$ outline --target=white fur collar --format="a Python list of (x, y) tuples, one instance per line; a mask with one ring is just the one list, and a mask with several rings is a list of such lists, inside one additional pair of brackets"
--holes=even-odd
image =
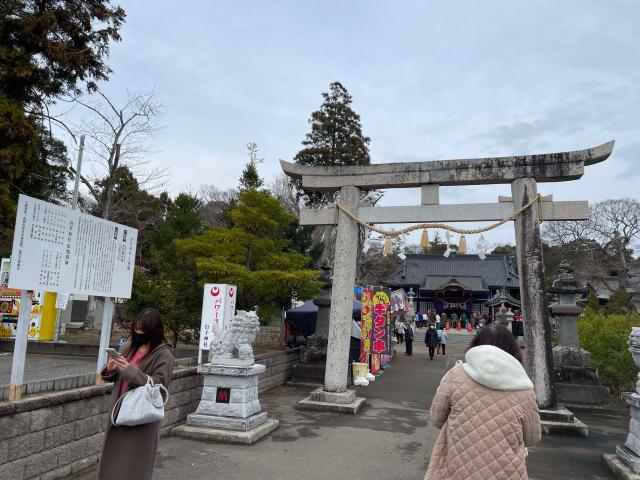
[(476, 382), (491, 389), (498, 390), (506, 390), (510, 391), (532, 389), (533, 385), (526, 373), (523, 367), (513, 356), (499, 348), (491, 345), (481, 345), (468, 350), (465, 356), (466, 363), (463, 364), (464, 371)]

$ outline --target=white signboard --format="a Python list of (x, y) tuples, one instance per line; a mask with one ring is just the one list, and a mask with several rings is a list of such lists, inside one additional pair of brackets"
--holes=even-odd
[(26, 196), (20, 194), (14, 234), (9, 287), (17, 289), (46, 291), (125, 298), (130, 298), (132, 285), (137, 238), (137, 230), (132, 228)]
[(200, 350), (209, 350), (211, 344), (219, 341), (224, 333), (229, 330), (231, 320), (235, 315), (235, 311), (237, 296), (237, 288), (235, 285), (219, 284), (205, 284), (204, 286), (200, 336)]

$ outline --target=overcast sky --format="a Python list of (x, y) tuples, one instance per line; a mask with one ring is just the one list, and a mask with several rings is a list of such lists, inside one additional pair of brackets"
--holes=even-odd
[[(539, 190), (560, 200), (597, 200), (636, 196), (640, 171), (635, 163), (640, 152), (640, 1), (617, 1), (433, 1), (185, 1), (131, 0), (119, 2), (127, 13), (121, 43), (113, 45), (109, 62), (114, 74), (101, 88), (117, 102), (127, 97), (125, 92), (154, 89), (168, 108), (148, 159), (155, 165), (169, 167), (171, 175), (167, 187), (172, 194), (207, 183), (223, 188), (235, 187), (246, 159), (246, 143), (256, 141), (265, 160), (259, 171), (268, 182), (280, 172), (278, 159), (292, 160), (309, 128), (308, 115), (319, 107), (331, 81), (342, 81), (353, 97), (353, 107), (361, 116), (364, 134), (371, 137), (370, 154), (373, 163), (393, 162), (553, 152), (586, 148), (616, 139), (613, 155), (606, 162), (589, 168), (581, 181), (540, 185)], [(510, 187), (502, 186), (442, 188), (441, 203), (494, 202), (499, 194), (510, 195)], [(382, 205), (419, 204), (418, 189), (387, 191)], [(505, 226), (486, 236), (490, 242), (512, 242), (513, 226)]]

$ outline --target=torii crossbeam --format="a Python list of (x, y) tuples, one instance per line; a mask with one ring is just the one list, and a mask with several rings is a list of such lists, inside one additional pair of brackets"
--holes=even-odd
[[(362, 220), (370, 224), (443, 222), (498, 221), (511, 215), (537, 196), (537, 182), (557, 182), (580, 179), (586, 167), (606, 160), (612, 152), (614, 140), (596, 147), (576, 151), (518, 156), (333, 167), (303, 166), (281, 161), (282, 170), (289, 176), (301, 180), (303, 189), (313, 191), (339, 191), (340, 204)], [(554, 406), (552, 353), (539, 224), (539, 220), (585, 220), (590, 217), (587, 201), (553, 202), (551, 197), (544, 197), (540, 203), (535, 203), (516, 218), (515, 227), (522, 307), (527, 327), (525, 331), (526, 368), (534, 383), (539, 407), (544, 408)], [(305, 225), (337, 225), (337, 232), (325, 382), (323, 390), (334, 403), (353, 403), (354, 393), (347, 390), (349, 340), (351, 328), (351, 315), (357, 253), (358, 225), (347, 215), (330, 206), (324, 209), (302, 210), (300, 224)], [(501, 197), (498, 203), (439, 205), (439, 186), (487, 185), (485, 184), (511, 184), (513, 197)], [(380, 207), (360, 206), (361, 191), (366, 189), (422, 187), (421, 206)]]

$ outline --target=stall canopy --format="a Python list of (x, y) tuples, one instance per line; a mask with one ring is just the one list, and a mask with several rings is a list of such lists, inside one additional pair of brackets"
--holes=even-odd
[[(286, 311), (286, 321), (290, 324), (305, 337), (312, 335), (315, 331), (317, 319), (318, 307), (311, 301), (309, 301), (296, 308), (292, 309)], [(362, 306), (361, 302), (354, 300), (353, 305), (353, 318), (359, 320)]]

